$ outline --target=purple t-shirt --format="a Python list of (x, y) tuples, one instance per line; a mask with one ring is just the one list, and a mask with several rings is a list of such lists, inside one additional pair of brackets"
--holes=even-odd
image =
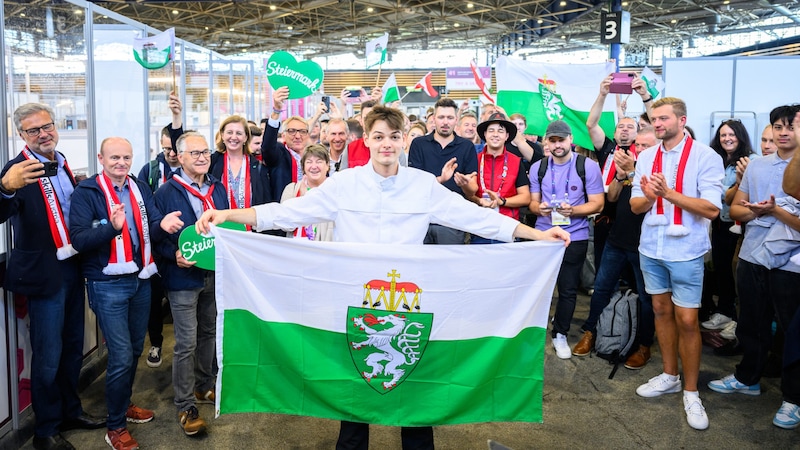
[[(565, 202), (565, 196), (573, 207), (578, 205), (585, 204), (583, 183), (576, 170), (577, 154), (572, 153), (572, 158), (565, 164), (554, 164), (550, 158), (542, 159), (532, 166), (529, 173), (531, 193), (541, 193), (543, 202), (551, 203), (554, 193), (558, 202)], [(586, 190), (588, 195), (604, 193), (601, 170), (597, 162), (587, 158), (585, 163)], [(576, 241), (589, 239), (589, 225), (587, 217), (572, 217), (570, 225), (561, 227), (571, 233), (571, 240)], [(544, 231), (552, 228), (552, 221), (550, 216), (538, 216), (535, 228)], [(542, 187), (539, 186), (538, 177), (539, 166), (544, 163), (548, 164), (548, 168), (542, 180)]]

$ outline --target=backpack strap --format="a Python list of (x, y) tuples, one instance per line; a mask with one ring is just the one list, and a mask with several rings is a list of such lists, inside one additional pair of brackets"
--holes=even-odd
[[(576, 153), (576, 171), (582, 182), (583, 188), (583, 194), (585, 203), (588, 203), (588, 195), (586, 191), (586, 171), (585, 167), (586, 161), (586, 156)], [(550, 157), (548, 157), (540, 160), (540, 166), (537, 173), (540, 190), (541, 191), (542, 182), (549, 165)]]

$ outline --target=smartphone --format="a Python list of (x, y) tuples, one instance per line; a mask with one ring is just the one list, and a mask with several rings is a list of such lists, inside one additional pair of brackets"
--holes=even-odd
[(44, 173), (38, 177), (52, 177), (57, 175), (58, 167), (58, 161), (48, 161), (43, 163), (44, 167)]
[(632, 94), (633, 91), (632, 86), (632, 82), (634, 78), (634, 73), (612, 73), (612, 80), (609, 91), (610, 93), (623, 94)]
[(322, 96), (322, 101), (324, 104), (328, 112), (330, 112), (330, 96)]
[(361, 95), (361, 87), (359, 86), (347, 86), (345, 89), (349, 91), (349, 98), (352, 99), (358, 99)]

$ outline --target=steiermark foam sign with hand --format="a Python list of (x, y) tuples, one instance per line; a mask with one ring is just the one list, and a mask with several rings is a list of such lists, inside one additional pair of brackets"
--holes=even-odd
[(273, 54), (266, 63), (266, 73), (269, 83), (274, 90), (284, 86), (289, 87), (289, 99), (297, 99), (306, 97), (312, 94), (318, 90), (322, 84), (324, 76), (322, 68), (316, 63), (312, 61), (304, 61), (298, 62), (293, 55), (285, 51), (278, 51)]

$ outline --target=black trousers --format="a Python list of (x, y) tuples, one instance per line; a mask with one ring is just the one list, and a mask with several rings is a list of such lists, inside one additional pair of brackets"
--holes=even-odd
[[(336, 446), (336, 450), (367, 450), (369, 445), (369, 424), (343, 421), (341, 423), (340, 434)], [(434, 448), (432, 427), (401, 427), (401, 438), (403, 450), (433, 450)]]

